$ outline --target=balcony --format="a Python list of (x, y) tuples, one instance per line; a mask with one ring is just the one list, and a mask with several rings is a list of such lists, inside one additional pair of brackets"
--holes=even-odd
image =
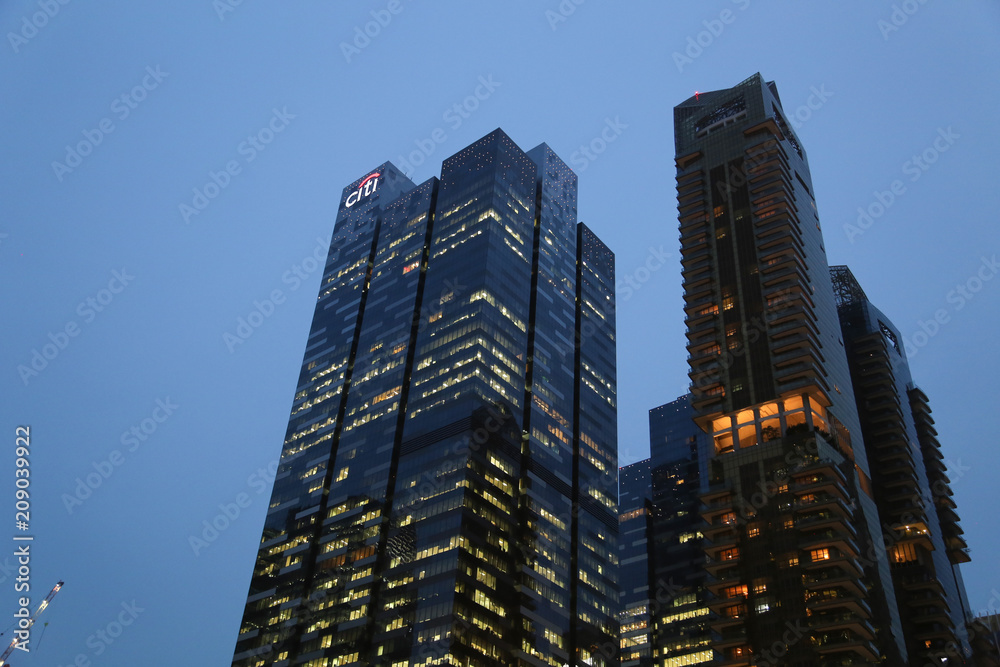
[(828, 530), (820, 533), (814, 533), (802, 536), (799, 548), (805, 551), (823, 547), (833, 547), (839, 550), (840, 553), (856, 558), (860, 555), (860, 551), (854, 540), (843, 531)]
[(716, 650), (723, 651), (728, 648), (732, 648), (744, 646), (748, 643), (747, 631), (745, 626), (728, 627), (725, 632), (721, 632), (719, 638), (713, 642), (713, 646)]
[(871, 617), (872, 613), (871, 608), (865, 600), (860, 596), (848, 595), (843, 593), (838, 596), (829, 596), (815, 595), (811, 597), (807, 597), (806, 606), (815, 614), (823, 612), (830, 612), (836, 609), (845, 609), (851, 612), (867, 617)]
[(735, 522), (731, 524), (713, 524), (707, 527), (701, 529), (705, 539), (714, 547), (728, 547), (735, 546), (739, 539), (739, 534)]
[(845, 489), (846, 479), (842, 471), (837, 467), (822, 461), (819, 466), (811, 466), (796, 473), (791, 488), (793, 492), (826, 492), (835, 494), (847, 500), (848, 495)]
[(772, 357), (772, 362), (776, 369), (790, 366), (796, 363), (804, 363), (822, 364), (825, 360), (811, 341), (804, 339), (794, 343), (795, 346), (780, 354), (777, 354)]
[[(737, 556), (723, 560), (713, 560), (706, 563), (704, 567), (708, 574), (718, 578), (718, 574), (730, 568), (734, 569), (739, 563), (739, 557)], [(723, 576), (729, 577), (731, 575), (727, 574)]]
[(856, 596), (856, 599), (860, 599), (868, 594), (867, 588), (854, 573), (833, 569), (816, 574), (803, 576), (803, 582), (807, 591), (815, 591), (836, 588), (842, 589), (850, 596)]
[(863, 576), (863, 568), (853, 555), (847, 553), (831, 554), (831, 558), (800, 563), (800, 567), (808, 574), (813, 573), (817, 573), (821, 574), (825, 573), (835, 576), (835, 573), (841, 571), (853, 574), (859, 578)]
[(943, 595), (944, 591), (942, 585), (938, 579), (927, 574), (915, 574), (911, 575), (905, 575), (900, 578), (899, 582), (905, 590), (909, 592), (927, 590)]
[(821, 640), (813, 642), (817, 652), (826, 655), (847, 652), (853, 652), (866, 661), (877, 662), (880, 656), (880, 652), (871, 641), (843, 630), (841, 633), (823, 636)]
[(850, 523), (845, 522), (844, 517), (839, 514), (831, 513), (816, 513), (818, 514), (804, 516), (795, 521), (796, 528), (807, 530), (819, 530), (824, 528), (833, 527), (840, 529), (846, 529), (855, 540), (857, 536), (856, 531)]
[(804, 335), (807, 334), (812, 334), (814, 339), (818, 340), (819, 334), (817, 326), (806, 311), (798, 311), (789, 314), (787, 317), (778, 318), (772, 322), (769, 328), (770, 338), (776, 343), (785, 341), (780, 339), (796, 334)]
[(828, 495), (811, 498), (797, 498), (794, 503), (794, 507), (797, 513), (812, 511), (820, 512), (825, 511), (838, 513), (844, 519), (851, 517), (852, 513), (845, 500), (839, 496)]
[(723, 589), (736, 585), (743, 584), (741, 576), (738, 572), (738, 568), (733, 567), (728, 569), (719, 570), (714, 578), (706, 583), (706, 587), (713, 595), (720, 596)]
[(928, 606), (921, 607), (911, 613), (909, 617), (912, 622), (916, 624), (935, 623), (947, 626), (952, 626), (952, 620), (950, 615), (947, 610), (939, 606)]
[(815, 615), (809, 618), (809, 626), (817, 633), (828, 634), (840, 631), (848, 631), (855, 636), (868, 640), (875, 640), (875, 631), (867, 617), (856, 613), (847, 613), (845, 614), (831, 614)]

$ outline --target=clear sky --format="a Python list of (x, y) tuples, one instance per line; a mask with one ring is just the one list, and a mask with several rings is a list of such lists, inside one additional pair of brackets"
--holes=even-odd
[[(1000, 3), (984, 0), (779, 2), (715, 0), (695, 3), (505, 0), (501, 2), (178, 0), (172, 2), (9, 0), (0, 4), (0, 143), (0, 269), (2, 294), (0, 498), (6, 505), (0, 560), (0, 612), (8, 620), (17, 608), (13, 586), (15, 426), (31, 425), (32, 606), (61, 578), (67, 584), (41, 620), (48, 623), (40, 646), (16, 665), (157, 665), (229, 665), (270, 490), (268, 467), (279, 454), (320, 278), (309, 258), (329, 241), (342, 187), (389, 159), (419, 181), (438, 174), (442, 160), (499, 126), (526, 151), (544, 140), (579, 173), (579, 216), (616, 252), (619, 277), (648, 278), (627, 298), (619, 292), (618, 355), (620, 461), (626, 464), (648, 456), (647, 410), (685, 393), (687, 385), (674, 177), (672, 108), (695, 92), (730, 87), (758, 71), (776, 85), (809, 158), (830, 263), (849, 265), (872, 300), (910, 341), (913, 377), (930, 397), (973, 561), (964, 571), (973, 608), (1000, 607), (995, 429), (987, 418), (997, 415), (1000, 190), (996, 183)], [(202, 534), (211, 521), (225, 529)]]

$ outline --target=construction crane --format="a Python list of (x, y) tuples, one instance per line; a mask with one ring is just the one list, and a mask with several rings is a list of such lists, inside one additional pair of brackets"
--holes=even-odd
[[(30, 628), (35, 622), (40, 613), (46, 609), (50, 602), (64, 585), (64, 581), (59, 581), (42, 602), (28, 620), (25, 629)], [(15, 636), (11, 643), (0, 657), (0, 667), (7, 665), (7, 659), (16, 648), (19, 642), (18, 637)]]

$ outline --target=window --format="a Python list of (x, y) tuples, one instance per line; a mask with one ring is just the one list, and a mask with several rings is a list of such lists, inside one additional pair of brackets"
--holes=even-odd
[(895, 545), (890, 552), (892, 562), (897, 563), (902, 563), (914, 561), (917, 559), (917, 554), (912, 544), (905, 544), (901, 545)]
[(746, 597), (748, 589), (747, 585), (738, 585), (723, 589), (723, 598)]
[(729, 606), (723, 609), (723, 615), (728, 618), (740, 618), (746, 614), (746, 606), (742, 604)]
[(748, 538), (754, 538), (760, 535), (760, 528), (755, 526), (748, 528), (747, 533)]
[(739, 558), (739, 548), (731, 548), (720, 552), (719, 559), (721, 561), (725, 561), (734, 560)]
[(730, 310), (734, 308), (734, 299), (732, 295), (727, 290), (723, 294), (722, 298), (723, 310)]
[(810, 552), (810, 557), (813, 562), (830, 559), (830, 552), (828, 548), (824, 548), (820, 549), (815, 549)]

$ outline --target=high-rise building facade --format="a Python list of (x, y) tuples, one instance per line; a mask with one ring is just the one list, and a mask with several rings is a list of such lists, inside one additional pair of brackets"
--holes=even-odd
[(444, 161), (441, 176), (416, 185), (388, 162), (344, 188), (233, 661), (238, 667), (366, 665), (607, 665), (617, 660), (617, 475), (614, 256), (589, 228), (576, 221), (576, 176), (545, 143), (526, 153), (499, 129)]
[(874, 494), (880, 515), (908, 652), (912, 664), (963, 665), (972, 652), (966, 625), (972, 620), (959, 565), (970, 560), (958, 517), (943, 455), (926, 395), (913, 383), (901, 334), (887, 317), (872, 304), (847, 266), (834, 266), (831, 271), (864, 439), (873, 476)]
[(875, 502), (868, 460), (855, 403), (806, 155), (784, 115), (775, 85), (756, 75), (730, 89), (697, 94), (675, 108), (675, 149), (686, 321), (694, 419), (712, 440), (701, 507), (713, 621), (714, 642), (720, 664), (842, 665), (847, 664), (903, 665), (907, 659), (901, 620)]
[(618, 572), (619, 592), (620, 667), (652, 667), (651, 626), (650, 552), (652, 495), (649, 458), (623, 467), (619, 471), (619, 568)]
[(703, 528), (700, 513), (700, 496), (710, 449), (709, 437), (694, 423), (690, 395), (649, 410), (652, 509), (650, 548), (652, 643), (653, 665), (696, 665), (710, 662), (715, 656), (710, 622), (711, 614), (707, 575), (703, 567), (705, 561)]

